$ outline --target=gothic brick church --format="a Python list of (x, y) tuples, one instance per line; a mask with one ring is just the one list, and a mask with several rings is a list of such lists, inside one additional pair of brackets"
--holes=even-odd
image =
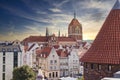
[(49, 36), (49, 31), (47, 27), (46, 29), (46, 36), (30, 36), (24, 39), (22, 42), (24, 44), (30, 43), (37, 42), (41, 44), (52, 45), (75, 45), (79, 42), (82, 41), (82, 26), (76, 18), (76, 14), (74, 12), (74, 17), (70, 23), (68, 27), (68, 36), (60, 36), (60, 30), (59, 32), (59, 36), (54, 35), (56, 34), (50, 35)]
[(102, 27), (93, 43), (91, 47), (85, 55), (81, 58), (81, 60), (84, 64), (84, 79), (87, 80), (101, 80), (101, 78), (106, 77), (113, 77), (113, 74), (118, 71), (120, 71), (120, 5), (119, 0), (117, 0), (114, 6), (107, 17)]

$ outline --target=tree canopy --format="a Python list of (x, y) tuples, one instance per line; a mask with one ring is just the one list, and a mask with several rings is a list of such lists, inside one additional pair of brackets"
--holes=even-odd
[(34, 71), (28, 66), (24, 65), (24, 66), (16, 68), (14, 68), (13, 73), (13, 79), (11, 80), (35, 80), (36, 79), (36, 75)]

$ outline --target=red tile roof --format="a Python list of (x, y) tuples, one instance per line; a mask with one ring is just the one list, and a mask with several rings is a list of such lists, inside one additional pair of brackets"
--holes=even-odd
[(47, 41), (47, 37), (45, 36), (31, 36), (29, 37), (24, 39), (23, 42), (46, 42)]
[(63, 57), (67, 57), (68, 56), (67, 52), (62, 50), (63, 49), (60, 49), (56, 51), (58, 55), (58, 56)]
[(115, 9), (111, 10), (111, 11), (105, 21), (101, 29), (93, 43), (91, 47), (88, 51), (88, 52), (84, 54), (84, 55), (81, 59), (82, 62), (100, 63), (113, 64), (120, 64), (120, 9)]
[(67, 37), (58, 37), (58, 41), (64, 41), (73, 42), (77, 41), (73, 38)]
[(38, 56), (41, 57), (47, 58), (49, 55), (51, 51), (52, 47), (46, 47), (41, 50), (38, 50), (36, 51)]
[[(26, 42), (46, 42), (50, 39), (52, 38), (49, 38), (54, 36), (45, 37), (47, 36), (31, 36), (27, 38), (26, 38), (22, 41), (23, 43)], [(73, 42), (77, 41), (73, 38), (67, 37), (57, 37), (58, 39), (58, 41), (65, 42), (66, 41)]]
[(69, 25), (70, 26), (75, 26), (75, 27), (81, 24), (79, 22), (78, 20), (74, 18), (74, 20), (73, 18)]

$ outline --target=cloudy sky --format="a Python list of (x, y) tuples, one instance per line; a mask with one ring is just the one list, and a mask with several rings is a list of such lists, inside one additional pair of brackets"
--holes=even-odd
[(26, 37), (30, 36), (31, 35), (37, 35), (37, 36), (41, 35), (45, 35), (45, 28), (48, 27), (49, 29), (50, 34), (55, 33), (57, 36), (58, 34), (58, 30), (60, 30), (62, 36), (62, 34), (67, 35), (68, 30), (68, 26), (74, 16), (74, 11), (76, 12), (77, 18), (82, 25), (83, 29), (83, 39), (86, 40), (94, 40), (94, 39), (102, 25), (106, 17), (109, 13), (113, 6), (116, 0), (0, 0), (0, 39), (1, 41), (6, 40), (15, 40), (17, 39), (22, 40)]

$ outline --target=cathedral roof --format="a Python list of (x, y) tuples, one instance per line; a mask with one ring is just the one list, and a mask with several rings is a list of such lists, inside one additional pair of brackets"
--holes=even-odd
[(69, 25), (70, 26), (79, 26), (80, 25), (79, 21), (75, 18), (73, 18)]
[(88, 51), (88, 52), (84, 54), (84, 55), (80, 60), (83, 62), (98, 63), (113, 64), (120, 64), (120, 7), (119, 7), (120, 5), (118, 0), (117, 1), (114, 6), (110, 12), (103, 25), (96, 38), (93, 43), (91, 47)]

